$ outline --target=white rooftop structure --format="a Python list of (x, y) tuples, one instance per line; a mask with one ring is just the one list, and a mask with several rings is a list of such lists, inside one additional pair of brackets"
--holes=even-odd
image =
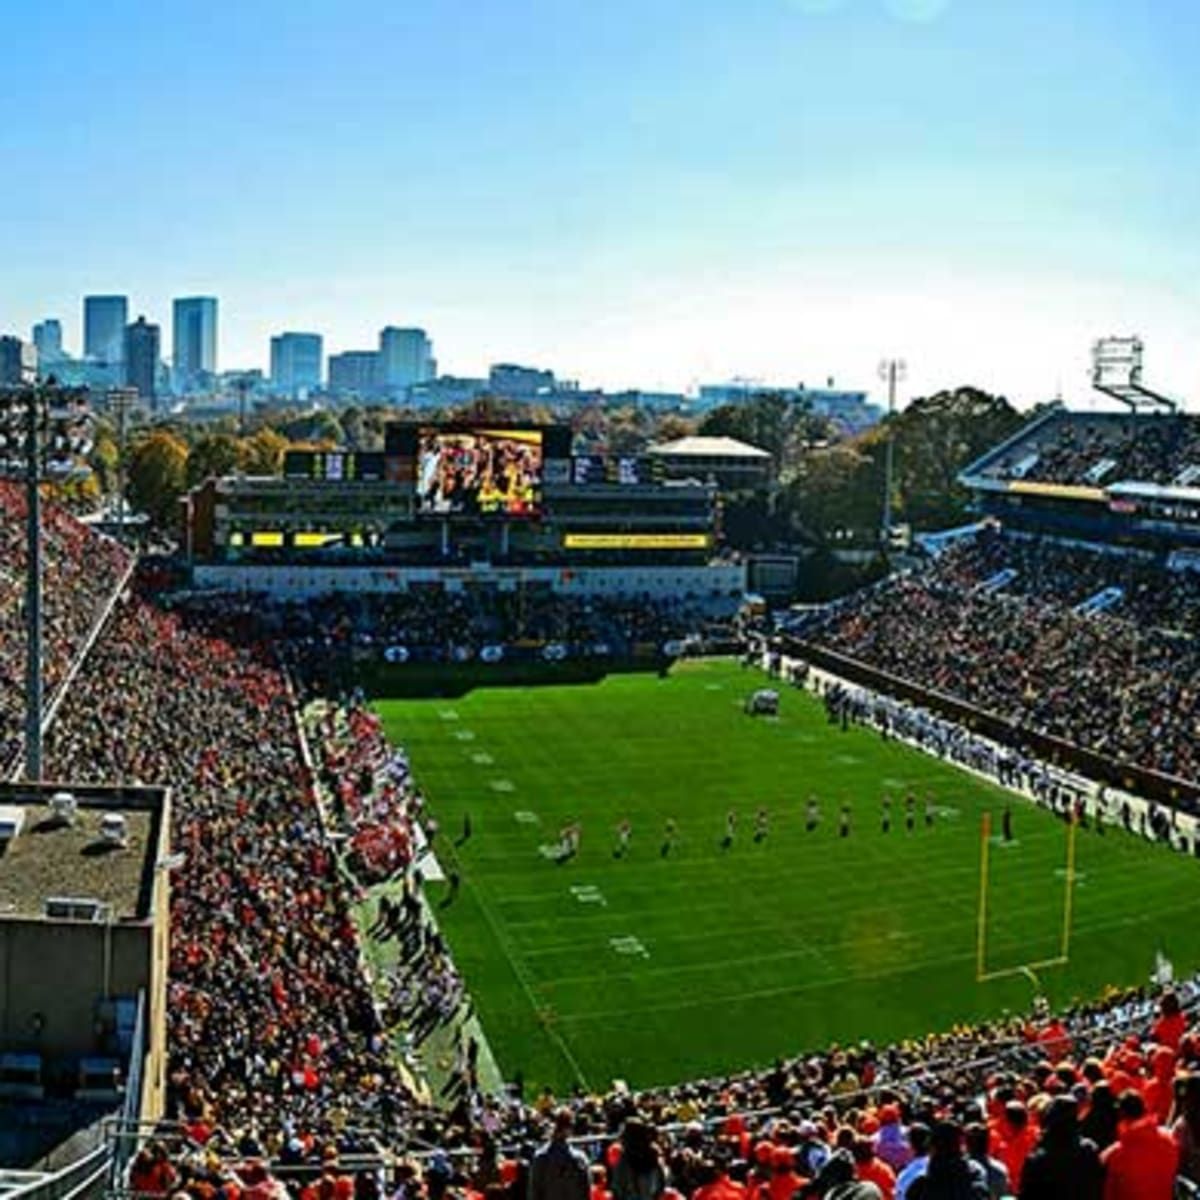
[(716, 457), (754, 459), (767, 459), (771, 456), (766, 451), (736, 439), (725, 436), (686, 436), (675, 440), (656, 444), (648, 447), (647, 454), (712, 458)]

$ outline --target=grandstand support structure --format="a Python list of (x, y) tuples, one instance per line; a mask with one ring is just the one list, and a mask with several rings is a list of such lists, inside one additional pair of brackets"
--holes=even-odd
[(976, 963), (976, 980), (980, 984), (1017, 975), (1026, 975), (1037, 985), (1037, 971), (1049, 968), (1066, 966), (1069, 962), (1071, 936), (1074, 917), (1074, 894), (1076, 883), (1076, 854), (1078, 823), (1074, 816), (1067, 820), (1062, 923), (1058, 955), (1002, 968), (989, 969), (987, 950), (988, 918), (991, 883), (990, 862), (990, 850), (993, 839), (991, 813), (984, 813), (981, 823), (979, 894), (977, 917)]
[(1092, 354), (1093, 365), (1092, 382), (1095, 389), (1123, 403), (1133, 412), (1148, 410), (1175, 412), (1177, 408), (1175, 401), (1143, 385), (1141, 377), (1144, 345), (1139, 336), (1113, 336), (1098, 339), (1093, 345)]

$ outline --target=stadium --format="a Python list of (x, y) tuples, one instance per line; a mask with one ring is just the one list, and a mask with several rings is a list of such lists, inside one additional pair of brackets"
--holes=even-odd
[[(326, 1198), (735, 1196), (1078, 1195), (1060, 1181), (1133, 1179), (1123, 1196), (1190, 1195), (1200, 1157), (1200, 921), (1200, 655), (1200, 424), (1100, 363), (1096, 384), (1127, 407), (1107, 414), (1049, 408), (961, 472), (978, 520), (928, 538), (880, 582), (798, 615), (747, 603), (749, 562), (723, 548), (720, 456), (746, 471), (762, 452), (725, 442), (702, 467), (653, 455), (575, 454), (569, 428), (540, 424), (390, 422), (382, 450), (291, 449), (278, 475), (210, 477), (188, 492), (173, 560), (136, 556), (25, 484), (0, 481), (0, 760), (5, 765), (0, 1125), (25, 1167), (76, 1126), (97, 1135), (57, 1194)], [(26, 719), (29, 576), (42, 578), (40, 704)], [(33, 518), (41, 564), (30, 571), (27, 528)]]

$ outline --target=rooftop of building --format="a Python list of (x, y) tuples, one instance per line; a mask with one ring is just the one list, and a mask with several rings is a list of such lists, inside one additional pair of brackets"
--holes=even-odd
[[(17, 836), (0, 839), (0, 918), (40, 919), (47, 916), (47, 899), (98, 902), (101, 913), (116, 921), (145, 919), (149, 916), (154, 867), (158, 858), (164, 794), (160, 789), (83, 789), (37, 785), (0, 785), (0, 815), (23, 815)], [(119, 814), (124, 820), (124, 843), (112, 842), (101, 835), (102, 818)], [(76, 797), (77, 808), (70, 822), (59, 816), (50, 798), (60, 792)], [(89, 919), (86, 908), (75, 911), (75, 919)], [(61, 911), (56, 919), (72, 919)]]
[(764, 450), (736, 439), (724, 436), (686, 436), (681, 438), (653, 445), (648, 448), (648, 453), (657, 455), (695, 457), (718, 457), (752, 459), (766, 459), (771, 456)]

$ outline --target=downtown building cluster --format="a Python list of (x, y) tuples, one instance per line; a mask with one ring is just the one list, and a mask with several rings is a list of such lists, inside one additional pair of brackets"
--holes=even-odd
[(286, 330), (270, 338), (268, 370), (221, 369), (219, 359), (219, 305), (216, 296), (188, 296), (173, 300), (169, 343), (161, 326), (141, 315), (131, 322), (128, 296), (90, 295), (83, 298), (81, 354), (73, 355), (66, 348), (61, 320), (51, 317), (34, 324), (30, 341), (12, 335), (0, 336), (0, 387), (53, 376), (59, 383), (102, 391), (118, 388), (133, 389), (151, 413), (185, 408), (194, 415), (220, 411), (250, 398), (256, 403), (387, 404), (417, 409), (444, 409), (468, 406), (484, 396), (543, 406), (552, 411), (611, 405), (694, 414), (737, 403), (765, 390), (803, 404), (851, 434), (876, 423), (881, 414), (865, 392), (836, 387), (831, 378), (824, 387), (749, 385), (748, 381), (702, 386), (697, 394), (636, 389), (610, 392), (558, 377), (553, 370), (508, 362), (491, 365), (485, 376), (439, 375), (433, 344), (424, 328), (387, 325), (379, 331), (374, 348), (348, 349), (328, 355), (321, 332)]

